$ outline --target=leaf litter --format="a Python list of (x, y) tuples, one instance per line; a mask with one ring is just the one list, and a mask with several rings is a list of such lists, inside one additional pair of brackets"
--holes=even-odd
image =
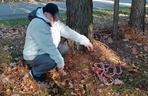
[[(1, 28), (1, 34), (3, 34), (2, 38), (0, 42), (2, 50), (1, 49), (1, 54), (3, 54), (3, 58), (0, 61), (0, 96), (24, 96), (28, 95), (28, 96), (32, 95), (47, 96), (50, 94), (52, 96), (59, 96), (63, 95), (68, 96), (90, 96), (88, 95), (97, 96), (118, 96), (122, 95), (127, 94), (126, 91), (122, 91), (122, 93), (114, 91), (113, 86), (106, 86), (101, 82), (99, 80), (95, 75), (92, 69), (94, 63), (102, 63), (107, 62), (110, 64), (121, 65), (128, 69), (123, 69), (123, 74), (116, 79), (115, 78), (115, 82), (120, 89), (122, 87), (127, 89), (132, 85), (133, 89), (140, 88), (138, 92), (144, 93), (142, 94), (147, 94), (147, 85), (144, 85), (144, 83), (147, 84), (148, 63), (147, 44), (147, 36), (144, 34), (138, 34), (133, 30), (126, 26), (122, 26), (120, 30), (123, 35), (122, 39), (119, 41), (121, 45), (116, 48), (111, 46), (114, 42), (111, 36), (111, 32), (112, 30), (106, 28), (104, 29), (94, 29), (94, 35), (95, 39), (93, 41), (94, 47), (95, 49), (93, 53), (87, 52), (74, 51), (71, 47), (71, 52), (66, 56), (65, 61), (66, 64), (65, 67), (67, 74), (66, 76), (60, 77), (56, 70), (53, 70), (47, 74), (54, 80), (49, 80), (48, 84), (41, 84), (34, 81), (29, 77), (28, 73), (28, 69), (22, 64), (21, 59), (21, 54), (17, 55), (18, 59), (14, 61), (11, 60), (13, 56), (11, 57), (13, 49), (19, 53), (21, 53), (23, 48), (25, 32), (26, 28), (21, 26), (16, 28)], [(100, 31), (102, 32), (101, 34), (106, 34), (101, 36), (100, 37)], [(131, 85), (130, 84), (131, 82), (135, 82)], [(10, 66), (11, 64), (16, 66)], [(109, 31), (110, 33), (105, 33)]]

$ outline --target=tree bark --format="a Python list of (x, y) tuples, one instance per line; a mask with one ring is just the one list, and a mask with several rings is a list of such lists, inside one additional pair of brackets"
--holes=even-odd
[(129, 25), (134, 28), (135, 28), (144, 32), (145, 20), (145, 13), (146, 7), (145, 9), (146, 1), (147, 0), (132, 0), (132, 4), (130, 18)]
[(71, 28), (75, 30), (81, 34), (82, 34), (90, 38), (91, 38), (91, 34), (93, 27), (92, 28), (93, 23), (92, 8), (93, 8), (92, 1), (93, 0), (66, 0), (67, 12), (67, 23)]
[(116, 42), (117, 41), (119, 33), (118, 32), (118, 27), (119, 13), (119, 0), (114, 0), (114, 10), (113, 23), (113, 38)]

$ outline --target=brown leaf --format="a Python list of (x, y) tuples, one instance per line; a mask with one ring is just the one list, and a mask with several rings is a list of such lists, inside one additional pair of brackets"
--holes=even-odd
[(124, 82), (118, 79), (115, 79), (114, 82), (115, 85), (120, 85), (124, 84)]
[(133, 37), (133, 32), (131, 31), (129, 31), (125, 33), (124, 36), (126, 39), (132, 39)]
[(108, 38), (108, 43), (111, 43), (109, 44), (113, 43), (113, 41), (111, 37)]
[(13, 94), (10, 96), (22, 96), (19, 94)]
[(77, 94), (73, 92), (71, 92), (71, 95), (73, 96), (77, 96)]
[(144, 46), (144, 51), (148, 52), (146, 51), (148, 51), (148, 46)]
[(124, 42), (129, 41), (129, 39), (122, 39)]
[(132, 50), (132, 54), (134, 54), (134, 55), (138, 54), (138, 52), (137, 48), (133, 47)]
[(69, 83), (69, 88), (73, 88), (74, 87), (72, 83), (70, 81)]

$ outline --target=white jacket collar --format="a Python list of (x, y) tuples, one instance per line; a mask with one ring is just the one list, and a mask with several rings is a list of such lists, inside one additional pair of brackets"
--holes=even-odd
[(36, 17), (39, 17), (45, 20), (45, 21), (50, 23), (50, 22), (47, 17), (43, 14), (43, 9), (41, 8), (40, 7), (37, 11), (36, 15), (38, 16)]

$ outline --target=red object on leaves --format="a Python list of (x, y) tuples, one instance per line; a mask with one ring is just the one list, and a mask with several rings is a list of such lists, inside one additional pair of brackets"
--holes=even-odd
[(96, 66), (95, 72), (96, 74), (100, 74), (102, 70), (101, 68), (97, 67)]

